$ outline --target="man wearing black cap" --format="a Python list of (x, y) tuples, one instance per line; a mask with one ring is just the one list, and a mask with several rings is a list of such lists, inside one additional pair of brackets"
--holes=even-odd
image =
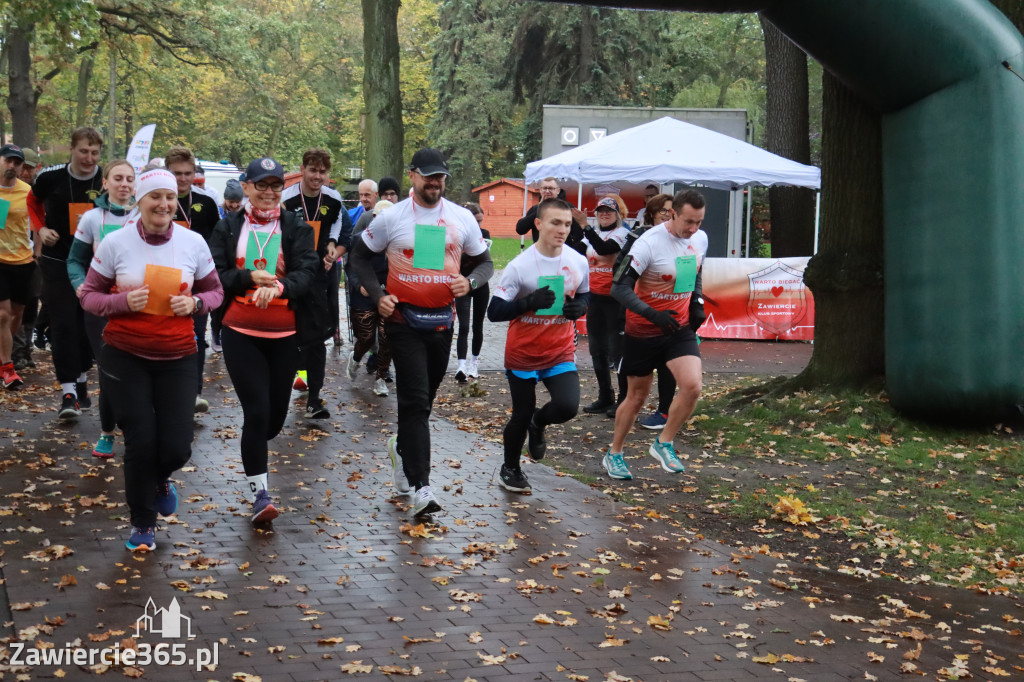
[(12, 353), (13, 339), (21, 324), (22, 312), (31, 295), (32, 280), (35, 267), (32, 248), (29, 238), (29, 217), (27, 205), (27, 198), (31, 190), (30, 186), (17, 177), (24, 162), (24, 154), (21, 148), (11, 143), (0, 147), (0, 384), (5, 388), (17, 388), (23, 381), (14, 368)]
[[(431, 452), (428, 422), (436, 392), (446, 371), (452, 343), (455, 298), (466, 294), (488, 281), (494, 267), (478, 224), (469, 211), (443, 197), (448, 169), (440, 150), (420, 149), (412, 158), (409, 173), (414, 195), (378, 215), (353, 244), (351, 267), (386, 321), (386, 330), (393, 352), (397, 380), (398, 434), (388, 442), (395, 488), (402, 494), (415, 488), (412, 510), (414, 515), (428, 514), (442, 510), (429, 484)], [(389, 268), (386, 292), (380, 288), (369, 258), (386, 250)], [(460, 263), (464, 253), (471, 271), (467, 277), (460, 274)]]

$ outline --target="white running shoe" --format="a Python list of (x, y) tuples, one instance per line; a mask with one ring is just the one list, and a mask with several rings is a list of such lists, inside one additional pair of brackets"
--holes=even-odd
[(466, 362), (466, 375), (470, 378), (478, 378), (478, 357), (474, 356), (470, 356)]
[(397, 450), (397, 436), (393, 436), (388, 440), (387, 449), (393, 470), (393, 485), (398, 492), (404, 494), (409, 492), (413, 489), (405, 476), (401, 456)]
[(378, 396), (385, 397), (389, 395), (389, 390), (386, 383), (384, 379), (378, 378), (375, 382), (373, 390), (374, 394)]
[(442, 510), (433, 493), (430, 486), (424, 486), (414, 493), (413, 515), (417, 516), (435, 513)]
[(353, 350), (349, 355), (346, 366), (346, 374), (350, 380), (355, 380), (357, 376), (360, 363), (355, 359)]

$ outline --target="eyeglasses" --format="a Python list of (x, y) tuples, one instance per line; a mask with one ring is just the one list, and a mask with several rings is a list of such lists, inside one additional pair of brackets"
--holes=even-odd
[(269, 184), (264, 182), (257, 182), (253, 184), (256, 190), (261, 192), (269, 190), (275, 193), (279, 193), (283, 192), (284, 184), (282, 183)]
[(538, 189), (543, 193), (550, 193), (555, 194), (559, 191), (559, 187), (550, 187), (542, 186)]
[(658, 215), (663, 215), (661, 214), (669, 215), (672, 213), (672, 209), (668, 209), (664, 208), (663, 209), (659, 209), (657, 212)]

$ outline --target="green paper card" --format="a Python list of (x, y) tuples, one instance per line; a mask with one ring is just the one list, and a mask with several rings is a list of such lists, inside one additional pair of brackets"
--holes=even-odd
[(415, 229), (413, 267), (418, 269), (443, 270), (445, 262), (446, 234), (446, 228), (442, 226), (416, 224)]
[(104, 224), (101, 226), (100, 237), (100, 242), (112, 233), (118, 230), (123, 226), (119, 224)]
[(697, 259), (696, 255), (689, 255), (676, 258), (676, 277), (674, 285), (673, 293), (687, 293), (693, 291), (696, 283), (697, 265)]
[(537, 310), (536, 315), (552, 316), (561, 315), (563, 311), (565, 292), (565, 277), (562, 275), (553, 275), (551, 276), (540, 276), (538, 279), (538, 289), (548, 286), (555, 294), (555, 299), (554, 303), (551, 307)]
[(267, 270), (272, 274), (276, 274), (281, 234), (273, 234), (269, 236), (263, 234), (258, 244), (263, 244), (267, 240), (261, 256), (259, 247), (256, 240), (258, 233), (250, 232), (246, 248), (245, 267), (250, 270)]
[(10, 208), (11, 202), (7, 200), (0, 199), (0, 229), (5, 229), (6, 223)]

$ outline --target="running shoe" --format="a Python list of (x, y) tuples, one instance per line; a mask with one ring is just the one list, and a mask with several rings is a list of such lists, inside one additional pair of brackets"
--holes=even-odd
[(546, 440), (543, 428), (537, 425), (536, 420), (539, 410), (535, 410), (531, 418), (527, 428), (527, 448), (530, 458), (534, 461), (539, 461), (543, 459), (546, 453)]
[(62, 420), (67, 421), (73, 421), (82, 415), (79, 406), (77, 395), (71, 393), (65, 393), (62, 399), (62, 403), (57, 416)]
[(209, 403), (206, 399), (199, 395), (197, 395), (195, 400), (194, 409), (194, 413), (205, 413), (209, 411)]
[(303, 392), (308, 391), (308, 386), (302, 375), (304, 373), (300, 372), (296, 375), (292, 388), (296, 391)]
[(365, 361), (365, 370), (367, 374), (375, 374), (378, 364), (379, 360), (376, 353), (370, 352), (367, 357)]
[(210, 347), (213, 353), (218, 354), (222, 353), (223, 349), (221, 344), (219, 340), (215, 339), (211, 341)]
[(326, 419), (330, 418), (330, 414), (322, 399), (316, 399), (307, 402), (307, 406), (305, 412), (305, 417), (308, 419)]
[(588, 405), (584, 406), (583, 411), (589, 414), (597, 414), (606, 412), (608, 408), (614, 406), (615, 402), (613, 398), (605, 396), (607, 397), (601, 397)]
[(672, 443), (662, 443), (656, 438), (649, 450), (650, 454), (656, 458), (664, 470), (671, 473), (679, 473), (685, 471), (685, 467), (679, 459), (676, 454)]
[(433, 493), (430, 486), (424, 486), (414, 493), (413, 515), (417, 516), (430, 514), (438, 512), (442, 510)]
[(661, 430), (665, 425), (667, 421), (667, 415), (656, 411), (644, 418), (640, 423), (643, 428), (651, 430)]
[(605, 415), (607, 418), (614, 419), (616, 418), (617, 410), (622, 401), (619, 401), (614, 403), (605, 411)]
[(389, 368), (384, 375), (384, 379), (386, 383), (392, 383), (394, 382), (394, 378), (392, 373)]
[(47, 336), (42, 329), (34, 329), (33, 344), (38, 350), (46, 350), (48, 342)]
[(349, 355), (346, 365), (346, 374), (350, 380), (354, 380), (356, 379), (360, 362), (355, 359), (355, 353), (353, 350)]
[(92, 452), (93, 456), (100, 458), (107, 459), (113, 457), (114, 435), (112, 434), (101, 434)]
[(15, 389), (22, 385), (23, 381), (15, 369), (13, 363), (7, 363), (0, 368), (0, 382), (2, 382), (4, 388)]
[(374, 394), (381, 397), (385, 397), (389, 395), (389, 390), (387, 386), (386, 382), (383, 378), (379, 378), (375, 381), (373, 390)]
[(253, 512), (251, 518), (252, 523), (259, 523), (272, 521), (280, 514), (271, 501), (268, 491), (261, 489), (256, 494), (253, 504)]
[(463, 369), (459, 369), (455, 375), (455, 380), (460, 384), (465, 384), (469, 381), (466, 373)]
[(168, 517), (175, 513), (178, 503), (178, 499), (176, 489), (173, 483), (168, 479), (157, 485), (156, 509), (161, 516)]
[(136, 527), (132, 527), (132, 532), (129, 539), (126, 542), (126, 547), (133, 552), (146, 552), (156, 550), (155, 535), (155, 527), (149, 527), (142, 528)]
[(404, 494), (410, 492), (412, 488), (408, 481), (404, 472), (401, 456), (398, 452), (397, 447), (397, 436), (393, 436), (388, 440), (387, 449), (393, 470), (393, 485), (398, 492)]
[(623, 453), (613, 453), (609, 451), (603, 458), (603, 464), (609, 476), (616, 479), (625, 480), (631, 480), (632, 476), (625, 461)]
[(478, 357), (472, 356), (468, 358), (466, 363), (467, 369), (466, 373), (469, 378), (474, 379), (478, 378), (479, 372), (478, 361)]
[(503, 464), (500, 470), (500, 478), (501, 486), (510, 491), (515, 492), (531, 492), (531, 486), (526, 476), (519, 467), (512, 468), (505, 464)]
[(76, 391), (80, 410), (89, 409), (92, 405), (92, 401), (88, 394), (88, 387), (87, 382), (76, 382)]

